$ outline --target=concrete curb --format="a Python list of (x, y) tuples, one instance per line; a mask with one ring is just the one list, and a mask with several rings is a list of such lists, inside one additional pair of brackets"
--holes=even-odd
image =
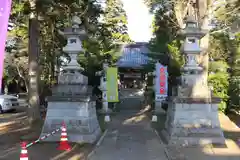
[(107, 128), (97, 142), (95, 146), (91, 152), (87, 155), (87, 160), (89, 160), (90, 157), (95, 153), (97, 148), (100, 146), (108, 131), (108, 130)]
[[(235, 124), (234, 122), (231, 121), (231, 119), (226, 115), (224, 113), (218, 113), (219, 115), (218, 116), (220, 116), (220, 115), (223, 116), (225, 119), (228, 120), (235, 129), (239, 129), (240, 128), (240, 124), (237, 125), (237, 124)], [(219, 118), (220, 119), (220, 118)], [(238, 126), (239, 125), (239, 126)]]
[[(177, 158), (173, 158), (170, 154), (166, 146), (162, 141), (161, 138), (156, 129), (154, 129), (155, 134), (156, 134), (159, 139), (161, 144), (163, 145), (164, 151), (165, 154), (167, 159), (170, 160), (174, 160)], [(188, 159), (184, 154), (184, 160), (188, 160)]]
[(161, 138), (156, 129), (154, 129), (154, 131), (160, 141), (161, 144), (165, 146), (166, 145), (162, 142)]
[(162, 146), (163, 144), (164, 152), (165, 154), (167, 159), (170, 160), (171, 160), (171, 156), (170, 158), (169, 153), (167, 149), (165, 144), (162, 142), (161, 138), (156, 129), (154, 129), (154, 131), (158, 138), (161, 144)]
[(96, 145), (96, 146), (100, 146), (102, 142), (108, 131), (108, 129), (106, 129), (103, 134), (98, 141)]

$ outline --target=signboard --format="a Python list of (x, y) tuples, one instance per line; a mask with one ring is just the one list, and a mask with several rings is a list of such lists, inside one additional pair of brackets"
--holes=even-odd
[(159, 63), (157, 63), (156, 66), (156, 76), (155, 80), (156, 92), (156, 96), (159, 97), (167, 97), (168, 91), (168, 76), (167, 67), (162, 65)]
[(111, 67), (107, 68), (107, 77), (106, 75), (107, 81), (107, 101), (110, 102), (117, 102), (119, 101), (118, 96), (118, 69), (115, 67)]
[(130, 74), (125, 73), (124, 75), (123, 73), (124, 78), (141, 78), (141, 73), (128, 73)]

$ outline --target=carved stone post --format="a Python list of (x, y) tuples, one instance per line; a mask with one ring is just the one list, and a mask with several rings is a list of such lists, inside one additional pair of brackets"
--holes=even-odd
[(109, 107), (108, 109), (107, 93), (107, 81), (106, 74), (108, 67), (108, 63), (105, 61), (103, 64), (103, 70), (96, 73), (96, 75), (101, 75), (100, 81), (100, 85), (99, 88), (101, 89), (102, 93), (102, 110), (100, 112), (104, 114), (105, 114), (104, 120), (105, 122), (109, 122), (110, 121), (110, 117), (109, 115), (112, 111)]

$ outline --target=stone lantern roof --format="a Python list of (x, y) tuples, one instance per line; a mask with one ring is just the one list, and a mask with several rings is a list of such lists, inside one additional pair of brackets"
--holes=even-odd
[(87, 34), (80, 18), (79, 17), (75, 15), (74, 17), (73, 15), (72, 22), (72, 26), (70, 27), (65, 28), (63, 32), (64, 36), (68, 38), (69, 37), (75, 36), (79, 36), (81, 40), (84, 40), (87, 36)]
[(201, 38), (207, 34), (207, 31), (206, 30), (202, 30), (199, 26), (197, 21), (191, 16), (187, 17), (186, 23), (186, 27), (182, 30), (181, 31), (180, 36), (181, 34), (184, 38), (189, 37), (196, 37), (200, 39)]
[(86, 30), (85, 32), (84, 28), (78, 28), (68, 27), (64, 29), (64, 35), (67, 36), (75, 35), (84, 36), (86, 35)]

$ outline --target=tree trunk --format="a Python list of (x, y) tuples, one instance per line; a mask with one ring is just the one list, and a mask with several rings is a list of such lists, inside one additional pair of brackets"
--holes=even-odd
[(38, 90), (39, 82), (39, 66), (38, 61), (39, 57), (38, 48), (38, 21), (36, 11), (35, 13), (36, 7), (36, 0), (29, 0), (31, 6), (32, 12), (30, 15), (29, 20), (29, 64), (28, 62), (29, 68), (29, 85), (28, 90), (29, 88), (28, 96), (29, 104), (28, 115), (30, 124), (32, 125), (35, 121), (40, 120), (40, 113), (39, 102), (40, 104), (39, 97), (39, 88)]
[[(197, 8), (197, 16), (199, 24), (199, 26), (203, 29), (209, 29), (209, 25), (210, 21), (212, 18), (211, 10), (212, 8), (212, 1), (214, 0), (196, 0)], [(205, 35), (200, 41), (200, 45), (204, 50), (201, 55), (200, 58), (200, 63), (204, 69), (203, 74), (204, 82), (207, 83), (208, 72), (209, 54), (208, 56), (209, 38), (209, 34)], [(186, 13), (186, 9), (189, 5), (190, 0), (186, 1), (184, 1), (186, 3), (183, 3), (183, 1), (177, 1), (174, 9), (178, 23), (182, 29), (183, 27), (183, 18), (185, 17)]]
[[(198, 11), (199, 25), (200, 25), (202, 29), (209, 30), (209, 24), (212, 17), (211, 16), (210, 9), (211, 9), (210, 5), (212, 5), (212, 0), (197, 0)], [(203, 75), (205, 78), (206, 81), (208, 76), (208, 71), (209, 65), (208, 67), (209, 61), (209, 56), (208, 52), (209, 42), (209, 37), (210, 37), (209, 33), (201, 39), (200, 44), (201, 48), (204, 50), (200, 58), (200, 63), (204, 69), (203, 74)]]

